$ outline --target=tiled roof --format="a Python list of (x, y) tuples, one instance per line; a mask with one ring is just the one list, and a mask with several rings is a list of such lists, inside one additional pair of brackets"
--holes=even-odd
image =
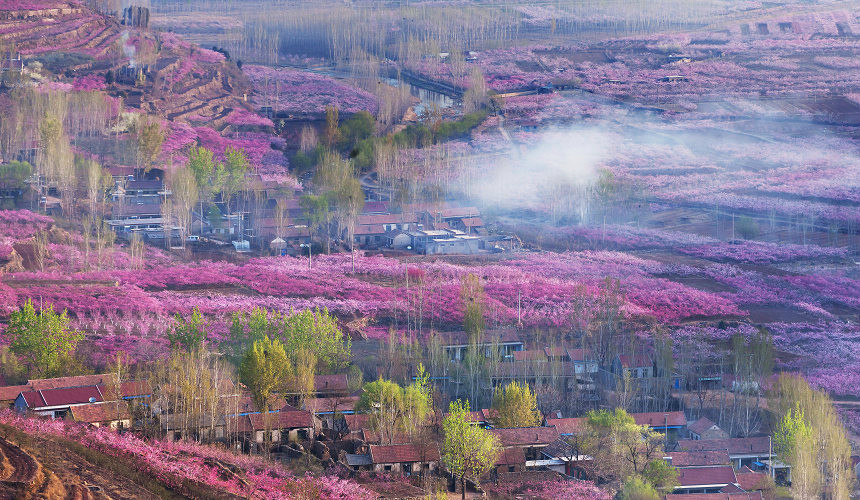
[(508, 448), (502, 450), (497, 459), (495, 465), (524, 465), (526, 460), (523, 448)]
[(742, 489), (746, 491), (754, 491), (763, 489), (767, 487), (769, 482), (767, 474), (760, 472), (754, 472), (746, 468), (736, 472), (737, 482)]
[(702, 467), (678, 468), (678, 481), (681, 487), (690, 487), (706, 485), (725, 485), (737, 482), (737, 480), (732, 466), (717, 466), (715, 467)]
[(413, 223), (417, 222), (417, 215), (414, 213), (403, 213), (401, 214), (360, 214), (357, 219), (357, 226), (368, 225), (396, 224), (407, 223)]
[(722, 439), (700, 440), (678, 440), (678, 450), (727, 450), (730, 455), (767, 455), (769, 451), (769, 442), (767, 437), (750, 437), (748, 438), (734, 438)]
[(341, 392), (345, 392), (349, 390), (348, 382), (348, 378), (346, 374), (335, 374), (331, 375), (318, 375), (314, 377), (314, 390), (321, 393)]
[(546, 421), (547, 426), (554, 426), (560, 435), (572, 435), (582, 430), (586, 422), (586, 418), (561, 418), (553, 419), (547, 418)]
[(513, 446), (536, 446), (547, 445), (558, 439), (558, 432), (555, 427), (525, 427), (521, 428), (490, 429), (499, 439), (502, 445), (506, 447)]
[(417, 445), (410, 443), (406, 444), (384, 445), (370, 445), (370, 449), (371, 463), (377, 464), (415, 462), (434, 462), (439, 460), (439, 450), (434, 444), (423, 449)]
[(651, 367), (652, 363), (649, 357), (643, 354), (639, 354), (633, 357), (626, 355), (620, 355), (619, 358), (621, 365), (625, 368), (630, 368)]
[(694, 422), (688, 424), (688, 429), (692, 432), (696, 434), (701, 434), (716, 424), (706, 417), (703, 417), (698, 420)]
[(0, 401), (13, 401), (17, 398), (20, 393), (32, 390), (31, 386), (27, 385), (20, 385), (16, 386), (8, 386), (0, 387)]
[(590, 349), (567, 349), (568, 355), (572, 361), (594, 361), (594, 358)]
[(355, 414), (351, 415), (344, 415), (345, 421), (350, 432), (357, 432), (364, 428), (368, 427), (369, 423), (370, 415), (366, 414)]
[(371, 225), (364, 225), (356, 226), (354, 231), (354, 235), (358, 236), (367, 235), (379, 235), (387, 233), (385, 229), (382, 224), (373, 224)]
[(31, 379), (26, 383), (34, 390), (40, 390), (60, 388), (77, 387), (111, 383), (116, 377), (112, 374), (96, 374), (92, 375), (84, 375), (44, 379)]
[(86, 387), (80, 387), (49, 389), (41, 391), (26, 391), (21, 393), (29, 409), (59, 406), (65, 406), (88, 403), (100, 402), (105, 401), (97, 386), (88, 386)]
[(336, 413), (352, 412), (355, 410), (355, 406), (360, 397), (356, 396), (349, 396), (347, 397), (315, 398), (305, 401), (305, 409), (314, 413), (327, 413), (338, 412)]
[(754, 492), (750, 493), (709, 493), (705, 494), (701, 493), (697, 494), (670, 494), (666, 496), (666, 500), (762, 500), (761, 492)]
[[(293, 429), (308, 428), (313, 426), (313, 417), (310, 412), (302, 410), (295, 410), (293, 411), (285, 411), (273, 412), (269, 414), (271, 419), (269, 425), (271, 429)], [(231, 430), (239, 432), (245, 432), (265, 430), (266, 426), (263, 414), (257, 413), (232, 418), (230, 426)]]
[(671, 464), (676, 467), (695, 466), (727, 465), (732, 464), (728, 454), (724, 449), (719, 451), (678, 451), (666, 453), (666, 456), (671, 458)]
[(574, 447), (562, 439), (558, 439), (540, 451), (544, 454), (544, 455), (551, 458), (559, 458), (566, 459), (569, 457), (574, 457)]
[(647, 425), (651, 427), (658, 428), (668, 425), (669, 426), (686, 426), (687, 422), (683, 412), (650, 412), (648, 413), (632, 413), (631, 415), (634, 419), (637, 425)]
[(114, 402), (87, 404), (74, 406), (71, 407), (71, 414), (74, 421), (79, 422), (92, 423), (109, 422), (109, 421), (130, 419), (131, 417), (127, 402)]
[(513, 353), (514, 359), (516, 361), (547, 361), (547, 356), (543, 349), (535, 349), (533, 350), (529, 350), (517, 351)]

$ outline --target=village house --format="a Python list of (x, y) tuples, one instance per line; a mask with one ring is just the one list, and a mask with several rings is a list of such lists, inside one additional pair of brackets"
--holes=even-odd
[(612, 363), (612, 372), (621, 378), (625, 373), (629, 374), (631, 378), (640, 379), (654, 377), (654, 370), (653, 363), (650, 357), (644, 354), (638, 354), (633, 356), (625, 355), (617, 355)]
[(358, 216), (354, 232), (354, 236), (355, 244), (364, 248), (378, 248), (389, 244), (388, 234), (399, 231), (409, 231), (418, 228), (418, 219), (416, 213), (382, 214), (375, 214), (365, 213)]
[(515, 448), (519, 448), (523, 450), (526, 460), (526, 467), (534, 466), (534, 461), (543, 459), (540, 451), (557, 440), (559, 435), (555, 427), (523, 427), (521, 428), (506, 428), (490, 429), (490, 431), (497, 436), (501, 444), (504, 449)]
[(697, 494), (669, 494), (666, 496), (666, 500), (763, 500), (762, 492), (735, 492), (733, 493), (719, 493)]
[(630, 413), (637, 425), (648, 426), (651, 430), (666, 434), (669, 441), (673, 441), (677, 440), (680, 434), (686, 429), (687, 421), (683, 412), (677, 411), (673, 412), (660, 412)]
[(737, 479), (734, 469), (730, 466), (712, 466), (710, 467), (676, 467), (678, 474), (678, 481), (679, 485), (675, 487), (674, 492), (679, 493), (718, 493), (724, 488), (730, 485), (737, 485)]
[[(49, 416), (53, 418), (65, 418), (72, 407), (78, 405), (114, 401), (118, 398), (125, 400), (144, 398), (148, 398), (150, 390), (148, 383), (132, 381), (122, 383), (118, 389), (119, 393), (114, 395), (115, 389), (110, 385), (103, 384), (69, 387), (59, 387), (21, 391), (14, 401), (14, 409), (21, 413), (32, 413), (42, 416)], [(53, 382), (43, 381), (27, 387), (51, 386)]]
[(132, 426), (132, 417), (127, 401), (119, 402), (107, 402), (79, 405), (70, 407), (70, 411), (67, 415), (67, 418), (75, 422), (86, 423), (94, 427), (105, 427), (114, 430), (130, 429)]
[(382, 445), (369, 445), (369, 455), (372, 468), (375, 472), (394, 472), (409, 475), (416, 473), (424, 473), (436, 470), (440, 457), (439, 451), (436, 445), (421, 446), (413, 443)]
[(677, 467), (692, 467), (715, 466), (731, 465), (731, 460), (726, 450), (711, 450), (709, 451), (679, 451), (667, 452), (663, 458), (670, 465)]
[(688, 430), (691, 440), (696, 440), (725, 439), (731, 437), (716, 424), (706, 417), (703, 417), (698, 420), (688, 424)]
[(499, 455), (494, 465), (496, 473), (499, 474), (521, 472), (525, 470), (525, 464), (526, 460), (523, 448), (505, 448)]
[(560, 436), (572, 436), (581, 433), (584, 429), (587, 419), (583, 417), (579, 417), (575, 418), (545, 418), (544, 424), (549, 427), (555, 427)]
[(158, 414), (159, 426), (162, 434), (167, 441), (191, 440), (212, 441), (222, 440), (226, 438), (225, 429), (226, 421), (223, 415), (213, 417), (207, 414), (191, 415), (183, 413)]
[(679, 440), (676, 447), (677, 451), (701, 451), (726, 450), (735, 469), (739, 469), (745, 466), (752, 466), (756, 463), (765, 464), (775, 457), (771, 447), (770, 438), (766, 436), (760, 437), (736, 438), (723, 439)]
[(85, 386), (81, 387), (62, 388), (39, 390), (32, 390), (21, 392), (15, 400), (15, 409), (20, 413), (31, 413), (41, 416), (48, 416), (52, 418), (65, 418), (72, 406), (106, 401), (98, 386)]
[(346, 432), (345, 422), (341, 417), (345, 415), (350, 415), (355, 413), (355, 407), (359, 399), (359, 396), (344, 396), (340, 397), (312, 398), (305, 402), (304, 409), (313, 413), (322, 423), (324, 428), (337, 430), (342, 432)]
[[(503, 359), (512, 359), (515, 352), (523, 350), (524, 344), (516, 330), (511, 328), (486, 330), (477, 346), (484, 354), (486, 358), (491, 358), (494, 352)], [(443, 348), (447, 355), (448, 359), (454, 362), (459, 362), (465, 359), (469, 348), (469, 341), (468, 334), (464, 331), (440, 333)]]
[[(271, 432), (271, 439), (273, 443), (306, 440), (314, 435), (315, 424), (313, 415), (309, 412), (304, 410), (283, 410), (268, 413), (268, 427)], [(227, 428), (230, 435), (238, 437), (248, 443), (261, 444), (265, 442), (266, 422), (263, 414), (257, 413), (228, 418), (227, 423)]]

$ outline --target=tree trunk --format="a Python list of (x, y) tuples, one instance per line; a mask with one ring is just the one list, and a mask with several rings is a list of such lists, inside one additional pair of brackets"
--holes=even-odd
[(462, 475), (461, 478), (462, 497), (461, 495), (462, 500), (465, 500), (466, 496), (466, 488), (465, 475)]

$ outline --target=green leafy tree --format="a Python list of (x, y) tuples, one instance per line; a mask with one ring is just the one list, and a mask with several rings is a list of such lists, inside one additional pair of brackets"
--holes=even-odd
[(230, 209), (231, 198), (246, 187), (246, 176), (250, 169), (250, 164), (243, 150), (238, 150), (228, 146), (225, 153), (225, 160), (220, 169), (216, 169), (216, 178), (219, 182), (221, 198), (227, 209), (228, 214), (232, 213)]
[(460, 479), (462, 490), (462, 498), (465, 499), (466, 479), (476, 481), (493, 467), (501, 451), (498, 439), (489, 431), (473, 424), (469, 416), (470, 408), (468, 403), (458, 400), (450, 403), (449, 412), (443, 420), (443, 427), (444, 437), (442, 449), (442, 460), (448, 470), (456, 477)]
[(151, 118), (141, 115), (135, 122), (132, 129), (137, 155), (138, 167), (143, 169), (144, 172), (148, 172), (161, 153), (163, 143), (165, 136), (165, 131), (162, 129), (159, 118)]
[(377, 433), (382, 444), (392, 444), (398, 432), (402, 427), (402, 420), (404, 404), (404, 391), (397, 383), (389, 380), (380, 379), (364, 384), (362, 393), (356, 406), (356, 410), (369, 412), (370, 416), (369, 425)]
[(773, 438), (775, 452), (787, 463), (791, 465), (792, 477), (791, 491), (793, 497), (802, 500), (809, 500), (820, 498), (824, 481), (818, 462), (817, 451), (819, 447), (813, 427), (807, 420), (799, 401), (793, 409), (788, 411), (779, 423)]
[(649, 482), (640, 476), (634, 475), (627, 478), (622, 484), (617, 496), (618, 500), (658, 500), (662, 497)]
[(188, 157), (188, 162), (187, 166), (194, 175), (195, 181), (198, 187), (199, 196), (200, 212), (202, 217), (204, 204), (210, 202), (215, 192), (220, 189), (220, 181), (217, 177), (218, 173), (223, 173), (223, 168), (215, 158), (213, 151), (203, 147), (193, 147), (189, 150)]
[(277, 339), (264, 338), (255, 341), (246, 354), (240, 366), (239, 373), (241, 382), (247, 386), (251, 394), (251, 398), (264, 417), (265, 433), (265, 439), (267, 443), (271, 443), (270, 422), (270, 412), (274, 393), (284, 386), (285, 381), (290, 374), (291, 368), (284, 345)]
[(172, 348), (179, 348), (189, 352), (193, 351), (203, 344), (206, 338), (205, 323), (198, 308), (194, 307), (192, 314), (187, 320), (177, 313), (174, 318), (173, 324), (167, 334), (168, 339)]
[(429, 374), (422, 363), (419, 363), (415, 379), (413, 383), (404, 388), (403, 405), (403, 426), (407, 434), (414, 439), (422, 428), (431, 412), (433, 407), (432, 394), (432, 387), (429, 380)]
[(493, 407), (499, 412), (494, 422), (495, 427), (505, 428), (538, 426), (543, 418), (537, 408), (536, 395), (526, 383), (520, 384), (516, 381), (512, 381), (503, 388), (497, 391), (494, 398)]
[(474, 339), (477, 343), (482, 336), (485, 327), (484, 312), (484, 290), (479, 278), (475, 275), (471, 273), (464, 277), (461, 286), (461, 298), (463, 302), (464, 308), (463, 326), (470, 339)]
[(591, 475), (607, 481), (623, 480), (631, 475), (641, 475), (649, 462), (663, 457), (663, 436), (645, 426), (637, 425), (631, 415), (619, 407), (614, 410), (593, 410), (587, 413), (584, 433), (581, 445), (583, 454), (595, 457), (589, 464)]
[(330, 210), (328, 196), (324, 194), (320, 195), (306, 194), (301, 197), (299, 201), (304, 213), (311, 235), (315, 234), (319, 237), (324, 237), (328, 242), (328, 228), (332, 218), (332, 214)]
[(65, 311), (59, 314), (55, 313), (52, 305), (37, 312), (30, 299), (18, 310), (11, 313), (5, 336), (10, 342), (10, 351), (23, 359), (33, 373), (41, 377), (50, 377), (63, 375), (64, 368), (68, 368), (68, 362), (77, 345), (84, 337), (83, 333), (69, 328), (69, 320)]
[(674, 488), (680, 484), (678, 480), (678, 471), (661, 458), (649, 461), (642, 472), (642, 477), (657, 489), (664, 493), (671, 492)]
[(314, 354), (318, 362), (318, 369), (334, 373), (346, 368), (351, 358), (351, 339), (340, 330), (337, 318), (329, 313), (327, 309), (316, 309), (293, 312), (281, 320), (281, 335), (288, 352), (296, 352), (300, 349), (305, 349)]

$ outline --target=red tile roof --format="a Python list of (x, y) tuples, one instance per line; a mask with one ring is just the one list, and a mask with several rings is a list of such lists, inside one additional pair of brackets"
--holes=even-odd
[(29, 409), (34, 409), (59, 406), (68, 406), (78, 404), (100, 402), (105, 401), (97, 386), (88, 386), (86, 387), (79, 387), (50, 389), (39, 391), (26, 391), (21, 393)]
[(350, 412), (354, 412), (356, 404), (359, 400), (359, 396), (349, 396), (345, 397), (315, 398), (305, 401), (305, 409), (314, 413), (330, 413), (335, 412), (339, 413)]
[(503, 449), (496, 461), (495, 466), (503, 465), (524, 465), (526, 460), (523, 448), (506, 448), (508, 449)]
[(767, 474), (760, 472), (754, 472), (745, 467), (736, 473), (737, 482), (742, 489), (746, 491), (755, 491), (765, 489), (769, 486), (769, 479)]
[(502, 445), (506, 447), (517, 446), (543, 446), (548, 445), (558, 439), (558, 430), (554, 427), (524, 427), (522, 428), (511, 428), (491, 429), (491, 432), (498, 437)]
[(22, 391), (23, 392), (32, 390), (29, 385), (19, 385), (17, 386), (10, 386), (0, 387), (0, 401), (14, 401)]
[(344, 415), (345, 421), (350, 432), (357, 432), (369, 426), (370, 415), (366, 414), (355, 414), (351, 415)]
[(416, 213), (405, 213), (401, 214), (360, 214), (357, 219), (357, 226), (368, 225), (397, 224), (406, 223), (416, 223), (418, 219)]
[[(308, 428), (313, 426), (313, 417), (310, 412), (302, 410), (287, 411), (271, 412), (269, 415), (271, 419), (269, 425), (271, 429), (293, 429)], [(263, 414), (257, 413), (230, 418), (230, 430), (237, 432), (247, 432), (265, 430), (266, 427)]]
[(515, 361), (547, 361), (547, 356), (544, 350), (538, 349), (532, 350), (514, 351), (513, 356)]
[(559, 434), (566, 435), (576, 434), (582, 430), (586, 423), (587, 418), (561, 418), (553, 419), (547, 418), (546, 421), (547, 426), (554, 426), (557, 430)]
[(414, 462), (435, 462), (439, 460), (439, 449), (434, 445), (430, 445), (423, 449), (417, 445), (410, 443), (405, 444), (385, 445), (370, 445), (370, 449), (371, 463), (376, 464), (399, 463)]
[(590, 361), (594, 361), (594, 358), (590, 349), (567, 349), (568, 355), (572, 361), (584, 361), (588, 360)]
[(314, 379), (314, 390), (320, 393), (345, 392), (349, 390), (347, 374), (334, 374), (332, 375), (317, 375)]
[(688, 429), (692, 432), (700, 435), (715, 425), (715, 423), (706, 417), (703, 417), (698, 420), (694, 422), (688, 424)]
[(624, 368), (631, 368), (650, 367), (652, 366), (652, 362), (649, 357), (643, 354), (639, 354), (633, 357), (626, 355), (620, 355), (619, 357), (621, 364)]
[(356, 226), (354, 231), (354, 235), (358, 236), (369, 235), (381, 235), (386, 233), (385, 228), (380, 224), (373, 224), (371, 225), (364, 225)]
[(660, 412), (638, 413), (632, 413), (631, 415), (634, 419), (637, 425), (646, 425), (658, 429), (664, 426), (686, 426), (687, 424), (686, 418), (683, 412), (677, 411), (679, 412)]
[(112, 383), (115, 379), (115, 375), (111, 374), (96, 374), (94, 375), (84, 375), (44, 379), (32, 379), (27, 382), (27, 385), (31, 386), (32, 390), (40, 390), (60, 388), (77, 387)]
[(671, 464), (676, 467), (695, 466), (730, 465), (731, 461), (728, 454), (724, 449), (719, 451), (678, 451), (666, 453), (666, 456), (671, 458)]
[(730, 455), (767, 455), (769, 451), (769, 442), (768, 437), (763, 437), (735, 438), (721, 439), (699, 440), (678, 440), (678, 450), (727, 450)]
[(725, 485), (738, 482), (732, 466), (717, 466), (715, 467), (702, 467), (678, 468), (678, 481), (681, 487), (692, 487), (708, 485)]
[(114, 402), (88, 404), (73, 406), (71, 408), (71, 413), (73, 420), (77, 422), (96, 423), (130, 419), (131, 417), (127, 403), (123, 401), (118, 403)]
[(762, 500), (761, 492), (755, 492), (751, 493), (733, 493), (685, 494), (670, 494), (666, 496), (666, 500)]

